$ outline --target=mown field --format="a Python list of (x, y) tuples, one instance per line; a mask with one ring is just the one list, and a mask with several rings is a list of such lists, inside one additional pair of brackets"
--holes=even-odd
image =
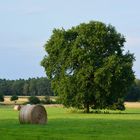
[(123, 112), (110, 112), (110, 114), (86, 114), (78, 112), (72, 112), (62, 107), (48, 107), (46, 108), (48, 113), (48, 124), (46, 125), (23, 125), (19, 124), (18, 119), (18, 112), (13, 110), (13, 107), (9, 106), (0, 106), (0, 140), (140, 140), (140, 108), (127, 108), (127, 110)]

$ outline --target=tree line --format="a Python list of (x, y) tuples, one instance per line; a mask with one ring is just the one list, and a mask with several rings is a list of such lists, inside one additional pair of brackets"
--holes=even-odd
[[(43, 77), (39, 78), (30, 78), (27, 80), (23, 79), (13, 80), (0, 79), (0, 94), (5, 95), (10, 95), (27, 96), (53, 96), (54, 94), (53, 90), (52, 92), (50, 81), (47, 78)], [(126, 93), (125, 101), (140, 101), (140, 79), (136, 79), (134, 83), (130, 88), (127, 94)]]
[(12, 80), (0, 79), (0, 94), (7, 95), (29, 96), (46, 96), (46, 95), (50, 96), (54, 95), (53, 91), (51, 90), (51, 86), (50, 82), (47, 78), (43, 77), (39, 78), (30, 78), (26, 80), (24, 79)]
[(131, 87), (127, 95), (126, 96), (125, 101), (140, 101), (140, 79), (136, 79), (134, 83)]

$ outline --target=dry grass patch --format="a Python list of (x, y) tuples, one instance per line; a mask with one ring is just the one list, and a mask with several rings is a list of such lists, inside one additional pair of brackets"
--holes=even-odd
[(125, 107), (128, 108), (140, 108), (140, 102), (125, 102)]

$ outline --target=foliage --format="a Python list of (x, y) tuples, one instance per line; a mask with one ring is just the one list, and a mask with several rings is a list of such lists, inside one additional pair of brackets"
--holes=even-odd
[(51, 104), (51, 100), (49, 96), (45, 96), (44, 101), (45, 104)]
[(22, 79), (16, 80), (12, 80), (0, 79), (0, 93), (3, 93), (5, 95), (13, 95), (17, 94), (15, 95), (26, 96), (31, 96), (29, 95), (33, 96), (38, 95), (38, 96), (43, 95), (49, 95), (47, 96), (53, 95), (53, 93), (51, 89), (50, 81), (46, 78), (42, 77), (40, 78), (30, 78), (27, 80)]
[(18, 101), (18, 96), (16, 95), (12, 95), (10, 99), (10, 101), (15, 101), (15, 104), (17, 99)]
[(0, 94), (0, 102), (4, 102), (4, 95), (2, 94)]
[(58, 101), (58, 97), (54, 98), (50, 98), (50, 96), (45, 96), (44, 99), (41, 100), (41, 103), (44, 104), (61, 104), (59, 100)]
[(140, 101), (140, 80), (138, 79), (136, 79), (135, 82), (131, 87), (128, 93), (125, 98), (126, 101)]
[(19, 94), (23, 92), (23, 88), (25, 81), (22, 79), (19, 80), (15, 80), (12, 85), (11, 89), (13, 94), (16, 95), (14, 94), (19, 95), (21, 95)]
[(106, 25), (101, 22), (92, 21), (88, 23), (84, 23), (72, 28), (67, 30), (63, 29), (54, 29), (51, 37), (45, 45), (45, 49), (47, 54), (44, 58), (41, 63), (45, 70), (48, 77), (51, 80), (53, 91), (59, 95), (63, 104), (67, 107), (84, 108), (86, 112), (89, 112), (89, 107), (93, 107), (97, 109), (113, 108), (116, 106), (116, 109), (123, 109), (123, 107), (117, 107), (116, 105), (119, 104), (119, 106), (123, 106), (124, 98), (134, 80), (134, 73), (132, 69), (134, 58), (133, 54), (128, 52), (124, 53), (124, 44), (125, 40), (124, 36), (117, 32), (114, 27), (110, 25)]
[(17, 99), (18, 101), (18, 96), (16, 95), (12, 95), (10, 99), (10, 101), (14, 101), (16, 105), (16, 103)]
[(34, 96), (30, 96), (28, 99), (30, 104), (39, 104), (40, 103), (40, 99), (38, 97)]

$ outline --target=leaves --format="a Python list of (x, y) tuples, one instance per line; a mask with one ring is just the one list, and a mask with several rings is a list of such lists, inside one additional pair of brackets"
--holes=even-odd
[(46, 55), (42, 61), (42, 65), (45, 69), (47, 75), (52, 82), (53, 90), (58, 93), (62, 99), (63, 104), (67, 106), (71, 106), (80, 108), (85, 107), (93, 106), (97, 108), (106, 108), (118, 102), (118, 98), (119, 99), (123, 98), (127, 91), (129, 86), (133, 83), (134, 77), (134, 73), (132, 69), (134, 58), (133, 54), (123, 52), (123, 49), (125, 40), (124, 36), (117, 32), (113, 26), (105, 24), (101, 22), (92, 21), (88, 23), (83, 23), (77, 26), (67, 30), (61, 29), (55, 29), (51, 37), (45, 45), (45, 49), (48, 55)]

